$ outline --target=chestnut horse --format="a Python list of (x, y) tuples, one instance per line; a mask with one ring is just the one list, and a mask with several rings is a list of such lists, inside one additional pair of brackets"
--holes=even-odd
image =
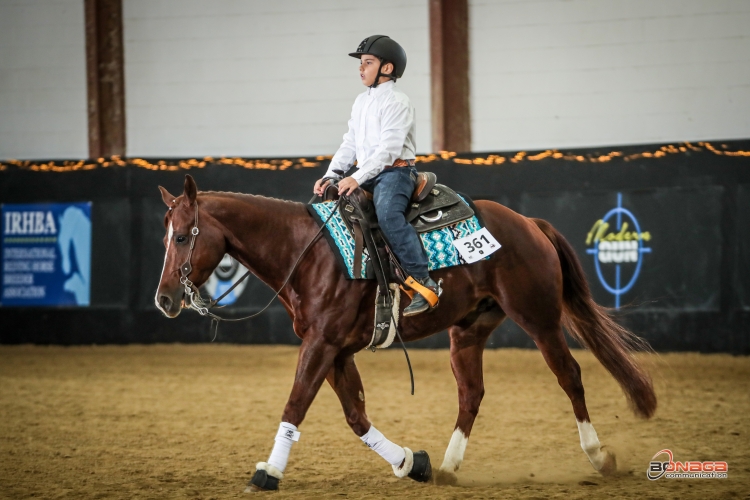
[[(256, 473), (264, 476), (253, 489), (277, 489), (292, 445), (300, 435), (297, 430), (324, 380), (330, 384), (340, 400), (347, 421), (354, 433), (390, 462), (397, 477), (410, 475), (418, 453), (391, 443), (371, 423), (366, 414), (363, 387), (353, 356), (367, 346), (372, 337), (376, 286), (374, 281), (347, 280), (325, 238), (318, 238), (293, 271), (294, 263), (319, 230), (304, 204), (251, 195), (225, 192), (198, 192), (193, 178), (187, 175), (181, 196), (173, 196), (160, 187), (167, 210), (164, 221), (166, 229), (164, 266), (154, 302), (167, 317), (175, 318), (190, 301), (180, 280), (180, 266), (189, 260), (192, 268), (189, 278), (197, 287), (206, 281), (227, 252), (274, 290), (280, 289), (291, 272), (291, 278), (278, 296), (293, 321), (294, 332), (302, 340), (294, 383), (282, 417), (270, 463), (258, 463)], [(571, 402), (578, 427), (581, 446), (595, 469), (605, 475), (616, 470), (615, 457), (602, 447), (587, 412), (580, 368), (566, 345), (562, 326), (580, 343), (589, 349), (620, 385), (635, 414), (649, 419), (658, 405), (650, 377), (631, 354), (646, 343), (612, 320), (605, 309), (593, 301), (581, 266), (571, 245), (547, 221), (527, 218), (499, 204), (480, 200), (475, 204), (487, 229), (504, 246), (487, 260), (432, 272), (433, 279), (444, 279), (444, 293), (436, 310), (400, 321), (402, 340), (415, 341), (447, 329), (450, 336), (450, 361), (458, 388), (458, 419), (435, 480), (454, 482), (484, 393), (482, 355), (488, 336), (508, 317), (521, 326), (534, 341)], [(192, 232), (196, 223), (200, 228), (190, 255)], [(429, 479), (430, 467), (422, 464), (423, 480)]]

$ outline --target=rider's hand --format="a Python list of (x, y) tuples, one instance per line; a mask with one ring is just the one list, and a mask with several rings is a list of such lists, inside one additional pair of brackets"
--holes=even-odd
[(331, 182), (327, 179), (320, 179), (315, 183), (314, 188), (314, 194), (318, 195), (319, 196), (323, 196), (325, 190), (330, 183)]
[(356, 189), (360, 186), (357, 181), (351, 177), (347, 177), (343, 179), (338, 183), (339, 193), (340, 195), (343, 194), (349, 195)]

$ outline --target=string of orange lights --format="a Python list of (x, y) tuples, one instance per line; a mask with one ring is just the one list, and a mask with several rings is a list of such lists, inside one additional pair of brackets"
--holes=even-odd
[[(140, 158), (124, 158), (114, 156), (110, 158), (99, 158), (94, 160), (64, 161), (50, 161), (42, 162), (27, 160), (7, 160), (0, 163), (0, 171), (15, 169), (43, 172), (67, 172), (132, 166), (157, 171), (174, 171), (204, 168), (209, 165), (226, 165), (255, 170), (282, 170), (316, 167), (322, 166), (324, 162), (330, 160), (332, 156), (317, 156), (313, 158), (279, 159), (251, 159), (235, 157), (211, 157), (169, 160), (152, 160)], [(656, 149), (627, 154), (621, 151), (612, 151), (606, 154), (574, 154), (552, 149), (532, 154), (522, 151), (512, 154), (490, 154), (483, 156), (460, 157), (456, 152), (443, 151), (427, 155), (419, 155), (416, 159), (417, 163), (429, 163), (437, 161), (448, 161), (463, 165), (501, 165), (507, 163), (513, 164), (538, 161), (546, 159), (592, 163), (606, 163), (618, 158), (625, 162), (641, 159), (654, 159), (679, 154), (706, 151), (716, 155), (732, 157), (750, 157), (750, 150), (731, 150), (724, 144), (718, 147), (708, 142), (684, 143), (664, 145)]]

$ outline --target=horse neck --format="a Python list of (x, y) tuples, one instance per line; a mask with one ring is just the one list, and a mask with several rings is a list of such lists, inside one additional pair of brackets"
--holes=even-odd
[(225, 194), (227, 195), (213, 197), (209, 203), (209, 213), (224, 227), (226, 239), (229, 243), (227, 252), (273, 289), (278, 289), (283, 283), (304, 247), (315, 234), (316, 226), (302, 204), (259, 196)]

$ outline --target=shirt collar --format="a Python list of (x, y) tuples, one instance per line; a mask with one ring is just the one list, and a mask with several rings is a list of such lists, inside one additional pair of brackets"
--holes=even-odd
[(373, 96), (377, 96), (381, 93), (393, 88), (395, 84), (392, 80), (382, 83), (380, 83), (377, 87), (369, 89), (368, 94)]

